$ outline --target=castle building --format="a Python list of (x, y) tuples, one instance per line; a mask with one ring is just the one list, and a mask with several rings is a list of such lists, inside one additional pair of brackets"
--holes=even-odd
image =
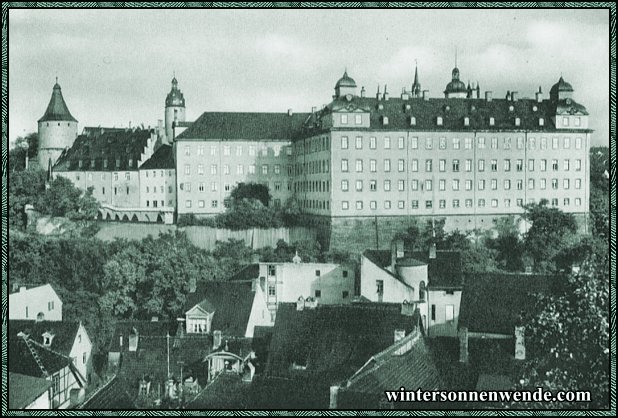
[[(165, 131), (143, 143), (149, 134), (144, 132), (113, 142), (111, 132), (88, 139), (80, 137), (56, 166), (56, 170), (66, 172), (81, 187), (95, 186), (95, 197), (116, 208), (158, 210), (165, 206), (166, 219), (183, 215), (210, 216), (225, 212), (231, 191), (238, 183), (257, 182), (268, 186), (275, 206), (283, 205), (290, 198), (296, 199), (311, 224), (318, 228), (318, 235), (327, 247), (331, 241), (346, 244), (351, 238), (365, 249), (368, 241), (376, 248), (387, 247), (394, 233), (408, 226), (413, 218), (427, 219), (446, 218), (446, 229), (492, 228), (494, 218), (506, 215), (521, 215), (525, 204), (545, 199), (565, 212), (575, 214), (585, 230), (589, 204), (589, 152), (591, 132), (586, 108), (574, 100), (574, 88), (561, 77), (546, 97), (540, 87), (533, 98), (520, 98), (516, 91), (509, 91), (504, 99), (494, 98), (490, 90), (482, 98), (479, 83), (466, 86), (460, 79), (460, 70), (455, 66), (441, 98), (430, 98), (428, 90), (421, 90), (417, 67), (410, 92), (404, 88), (400, 97), (390, 97), (386, 86), (373, 97), (366, 96), (364, 86), (358, 94), (356, 81), (345, 72), (335, 85), (332, 102), (310, 113), (275, 113), (205, 112), (193, 123), (186, 122), (185, 100), (175, 77), (165, 103)], [(111, 175), (126, 176), (125, 171), (137, 171), (134, 197), (103, 194), (103, 184), (97, 185), (84, 179), (103, 177), (107, 171)], [(71, 120), (49, 128), (76, 129), (76, 121), (72, 118), (56, 84), (48, 110), (38, 126), (54, 119)], [(41, 151), (61, 149), (43, 137)], [(172, 145), (156, 151), (161, 144)]]
[(55, 164), (60, 155), (68, 148), (72, 146), (74, 141), (77, 136), (78, 126), (78, 122), (71, 114), (64, 100), (60, 86), (56, 80), (50, 101), (44, 115), (38, 121), (39, 146), (38, 153), (38, 160), (39, 166), (43, 169), (47, 169)]

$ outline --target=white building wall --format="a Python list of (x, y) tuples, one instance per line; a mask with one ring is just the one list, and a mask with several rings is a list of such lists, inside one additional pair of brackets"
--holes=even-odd
[[(361, 295), (373, 302), (401, 303), (405, 300), (410, 301), (417, 300), (418, 290), (415, 295), (415, 290), (401, 282), (365, 257), (361, 255)], [(377, 283), (380, 279), (383, 283), (383, 292), (381, 298), (377, 291)]]
[[(432, 337), (441, 336), (457, 337), (458, 318), (460, 309), (461, 297), (461, 290), (452, 291), (450, 295), (447, 290), (430, 290), (428, 293), (428, 313), (427, 320), (428, 336)], [(446, 321), (446, 315), (447, 305), (453, 305), (453, 321)], [(432, 317), (432, 313), (435, 308), (435, 318)]]
[(49, 391), (46, 391), (43, 393), (29, 405), (24, 408), (26, 409), (51, 409), (50, 398)]
[(70, 355), (74, 362), (74, 365), (81, 375), (86, 381), (84, 382), (86, 386), (91, 379), (92, 367), (92, 343), (88, 334), (84, 326), (80, 323), (79, 327)]
[(22, 288), (20, 291), (9, 295), (9, 320), (36, 320), (39, 313), (43, 313), (45, 321), (62, 321), (62, 302), (50, 284), (44, 285), (29, 289)]

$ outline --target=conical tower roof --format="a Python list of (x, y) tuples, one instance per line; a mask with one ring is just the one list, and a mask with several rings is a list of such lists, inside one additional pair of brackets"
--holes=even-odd
[(42, 118), (39, 119), (38, 122), (53, 121), (67, 121), (78, 122), (71, 114), (63, 98), (60, 85), (56, 82), (55, 86), (54, 84), (52, 95), (49, 103), (45, 113)]

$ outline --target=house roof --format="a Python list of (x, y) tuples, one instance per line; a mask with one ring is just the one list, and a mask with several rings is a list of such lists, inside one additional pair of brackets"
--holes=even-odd
[(428, 265), (428, 288), (438, 289), (445, 288), (461, 288), (463, 280), (463, 270), (460, 252), (454, 251), (436, 251), (436, 258), (429, 258), (428, 252), (413, 252), (412, 256), (416, 259), (420, 260)]
[(24, 320), (10, 320), (8, 323), (9, 338), (17, 338), (17, 333), (22, 332), (28, 334), (31, 339), (43, 345), (43, 334), (47, 332), (54, 335), (49, 348), (64, 355), (69, 356), (77, 335), (81, 323), (74, 321), (43, 321), (39, 322)]
[(142, 164), (139, 168), (140, 170), (153, 169), (176, 169), (172, 147), (172, 146), (165, 144), (159, 147), (148, 160)]
[(60, 85), (56, 82), (56, 83), (53, 87), (52, 95), (49, 103), (44, 115), (37, 122), (56, 121), (65, 121), (78, 122), (71, 114), (65, 102), (62, 94)]
[(292, 377), (297, 373), (290, 369), (293, 363), (306, 365), (306, 374), (311, 375), (320, 380), (327, 380), (331, 383), (349, 377), (376, 353), (381, 351), (393, 343), (395, 330), (404, 330), (410, 332), (418, 322), (413, 317), (401, 315), (401, 304), (375, 303), (356, 303), (344, 305), (320, 305), (314, 309), (296, 310), (296, 304), (281, 303), (278, 308), (266, 370), (267, 375), (273, 377)]
[[(481, 130), (494, 131), (518, 131), (531, 130), (537, 132), (555, 132), (556, 128), (552, 120), (556, 113), (557, 102), (550, 100), (538, 101), (524, 98), (514, 101), (503, 99), (493, 99), (489, 101), (482, 99), (431, 98), (427, 100), (420, 98), (411, 98), (407, 100), (396, 97), (385, 100), (379, 100), (375, 97), (355, 97), (349, 101), (344, 97), (336, 98), (327, 106), (307, 119), (304, 129), (306, 135), (313, 135), (317, 131), (323, 131), (328, 124), (320, 122), (322, 118), (334, 112), (358, 109), (370, 110), (370, 128), (353, 128), (357, 130), (382, 130), (395, 131), (400, 130), (425, 132), (429, 131), (472, 132)], [(442, 125), (437, 124), (437, 116), (442, 117)], [(539, 117), (544, 119), (543, 127), (539, 125)], [(415, 125), (411, 125), (410, 117), (415, 117)], [(520, 118), (520, 126), (516, 125), (515, 118)], [(465, 117), (470, 119), (467, 127), (464, 122)], [(383, 123), (384, 117), (388, 117), (388, 124)], [(490, 126), (490, 118), (494, 118), (494, 124)], [(587, 132), (587, 130), (573, 130), (573, 132)], [(569, 131), (560, 128), (560, 133)]]
[(205, 112), (188, 128), (179, 135), (175, 140), (206, 140), (210, 139), (223, 140), (291, 140), (299, 134), (302, 125), (310, 114), (304, 113), (293, 114), (283, 113), (255, 113), (227, 112)]
[(78, 408), (85, 410), (94, 410), (125, 409), (130, 410), (137, 409), (133, 398), (129, 393), (130, 383), (124, 380), (124, 378), (116, 376), (104, 387), (94, 394), (82, 404)]
[(9, 372), (9, 379), (8, 384), (9, 390), (8, 409), (24, 409), (43, 394), (51, 387), (52, 383), (51, 381), (44, 378), (28, 376), (22, 374)]
[(211, 324), (211, 330), (220, 330), (224, 336), (244, 336), (246, 332), (255, 294), (252, 290), (252, 283), (244, 281), (210, 281), (208, 282), (202, 282), (196, 287), (196, 291), (187, 295), (187, 299), (184, 310), (186, 312), (195, 306), (198, 305), (209, 312), (215, 312)]
[(413, 390), (420, 388), (427, 390), (434, 390), (440, 388), (441, 380), (431, 354), (420, 332), (416, 331), (372, 357), (369, 361), (350, 378), (341, 390), (374, 394), (381, 394), (386, 390), (403, 387)]
[(411, 288), (411, 286), (404, 281), (397, 275), (387, 269), (391, 263), (391, 250), (364, 250), (363, 255), (374, 264), (381, 268), (384, 273), (392, 277), (407, 287)]
[(258, 278), (259, 274), (259, 264), (251, 264), (245, 267), (241, 270), (229, 278), (228, 281), (246, 281)]
[(559, 281), (559, 277), (546, 275), (526, 274), (487, 273), (483, 274), (470, 274), (465, 276), (462, 294), (458, 323), (459, 327), (467, 327), (469, 332), (490, 333), (513, 335), (514, 327), (520, 324), (522, 314), (531, 310), (536, 302), (535, 295), (553, 293)]
[[(71, 365), (72, 361), (69, 357), (45, 347), (41, 344), (30, 339), (26, 342), (23, 338), (15, 336), (8, 339), (8, 357), (10, 360), (8, 366), (8, 371), (34, 377), (47, 377), (46, 372), (50, 375)], [(36, 352), (38, 360), (33, 356), (33, 351)]]
[[(117, 321), (115, 325), (114, 332), (109, 348), (109, 352), (118, 352), (127, 350), (128, 344), (128, 336), (132, 333), (133, 329), (137, 330), (139, 337), (165, 337), (169, 333), (170, 337), (176, 335), (179, 325), (177, 321), (171, 320), (154, 321), (134, 320), (127, 320), (125, 321)], [(123, 336), (123, 348), (120, 347), (120, 336)]]
[[(137, 170), (138, 164), (151, 136), (151, 130), (142, 130), (138, 129), (132, 130), (127, 129), (120, 131), (114, 130), (105, 132), (100, 135), (93, 136), (81, 135), (76, 138), (72, 147), (65, 151), (54, 166), (54, 170), (61, 171), (118, 171)], [(132, 160), (132, 167), (129, 167), (129, 160)], [(107, 168), (103, 162), (107, 160)], [(82, 160), (82, 167), (78, 165)], [(94, 159), (94, 166), (91, 165)], [(119, 165), (115, 165), (118, 160)]]

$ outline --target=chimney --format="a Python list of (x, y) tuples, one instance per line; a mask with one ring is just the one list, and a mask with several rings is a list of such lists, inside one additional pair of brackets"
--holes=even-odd
[(376, 98), (378, 101), (382, 99), (380, 98), (382, 97), (380, 92), (380, 88), (379, 84), (378, 84), (376, 96)]
[(518, 93), (517, 91), (513, 91), (512, 93), (511, 91), (511, 99), (513, 102), (517, 101), (517, 97)]
[(311, 108), (311, 113), (316, 113), (317, 108), (314, 106)]
[(429, 100), (429, 90), (423, 90), (422, 93), (423, 100)]
[(406, 300), (404, 300), (401, 305), (401, 315), (406, 316), (413, 316), (416, 310), (415, 305), (413, 302), (409, 302)]
[(435, 242), (430, 244), (429, 253), (429, 259), (436, 259), (437, 255), (437, 251)]
[(543, 101), (543, 95), (542, 90), (540, 85), (539, 88), (538, 92), (535, 93), (536, 100), (539, 104), (540, 103)]
[(511, 101), (511, 92), (509, 91), (507, 91), (505, 98), (507, 101)]
[(364, 86), (362, 86), (361, 91), (361, 98), (365, 98), (366, 94), (366, 91)]
[(406, 101), (409, 100), (409, 94), (404, 92), (404, 93), (401, 94), (401, 99)]
[(301, 296), (297, 299), (296, 306), (296, 310), (299, 311), (303, 311), (305, 306), (305, 302), (303, 297)]
[(19, 288), (19, 292), (21, 293), (26, 291), (27, 289), (27, 287), (25, 286), (20, 286)]
[(406, 334), (406, 331), (403, 329), (395, 329), (394, 332), (394, 343), (396, 343), (399, 341), (400, 341), (405, 338)]
[(492, 91), (486, 91), (485, 94), (485, 99), (487, 102), (491, 102), (492, 100)]
[(293, 115), (293, 111), (292, 109), (288, 109), (287, 112), (288, 116), (292, 116)]
[(330, 394), (329, 409), (337, 409), (338, 395), (338, 394), (340, 387), (335, 385), (330, 387)]
[(218, 348), (221, 346), (222, 338), (222, 332), (219, 330), (215, 330), (213, 333), (213, 350)]
[(389, 98), (389, 93), (387, 91), (387, 85), (385, 85), (384, 90), (383, 98), (386, 102)]
[(515, 360), (525, 360), (526, 358), (525, 342), (524, 338), (525, 334), (525, 328), (521, 326), (515, 326)]
[(462, 327), (458, 330), (459, 344), (459, 361), (462, 363), (468, 363), (468, 330), (466, 327)]

